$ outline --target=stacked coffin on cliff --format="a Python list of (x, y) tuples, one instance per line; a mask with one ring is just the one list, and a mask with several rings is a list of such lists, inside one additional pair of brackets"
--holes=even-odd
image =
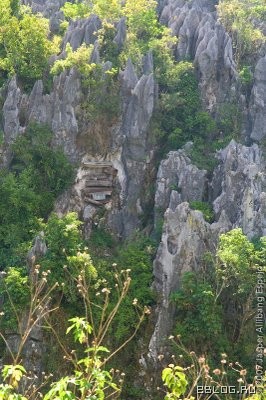
[(113, 167), (111, 162), (102, 162), (94, 161), (92, 162), (87, 162), (83, 163), (83, 168), (86, 172), (85, 179), (85, 187), (82, 191), (83, 198), (86, 203), (90, 203), (96, 205), (102, 205), (108, 203), (111, 199), (114, 184), (114, 180), (117, 172)]

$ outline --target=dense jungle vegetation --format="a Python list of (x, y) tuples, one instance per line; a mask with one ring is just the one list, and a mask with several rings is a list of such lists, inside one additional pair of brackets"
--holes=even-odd
[[(1, 363), (0, 400), (60, 400), (143, 399), (143, 388), (136, 383), (138, 373), (137, 356), (149, 330), (150, 316), (156, 305), (156, 296), (152, 290), (152, 265), (162, 227), (158, 225), (150, 237), (143, 231), (122, 243), (105, 228), (100, 214), (89, 240), (84, 240), (78, 214), (70, 213), (61, 218), (53, 213), (55, 199), (73, 184), (75, 169), (61, 149), (52, 145), (53, 133), (48, 126), (30, 123), (25, 131), (11, 144), (12, 158), (9, 167), (0, 170), (0, 339)], [(66, 2), (61, 9), (65, 17), (57, 34), (51, 34), (48, 20), (15, 0), (0, 0), (0, 105), (9, 80), (15, 75), (22, 91), (29, 93), (37, 79), (42, 79), (48, 93), (51, 89), (53, 77), (74, 67), (80, 72), (86, 100), (82, 107), (87, 120), (114, 119), (120, 114), (119, 73), (130, 57), (137, 72), (141, 72), (143, 56), (150, 51), (153, 55), (155, 76), (158, 87), (158, 100), (152, 126), (154, 147), (159, 161), (171, 150), (180, 149), (187, 141), (193, 141), (190, 157), (195, 164), (211, 173), (215, 165), (215, 151), (225, 146), (232, 138), (240, 139), (241, 115), (237, 101), (221, 106), (215, 118), (203, 109), (195, 70), (191, 60), (176, 60), (174, 50), (178, 39), (172, 36), (170, 30), (158, 21), (156, 0), (87, 0)], [(167, 367), (162, 363), (164, 391), (158, 391), (158, 399), (194, 399), (196, 382), (202, 385), (212, 382), (230, 384), (252, 382), (252, 371), (257, 338), (252, 327), (256, 303), (256, 271), (266, 269), (266, 238), (248, 239), (239, 228), (221, 235), (215, 254), (205, 253), (199, 273), (190, 272), (183, 275), (180, 290), (172, 294), (171, 301), (176, 307), (176, 321), (168, 345), (173, 355), (173, 363)], [(265, 20), (266, 6), (264, 0), (223, 0), (217, 7), (219, 18), (233, 38), (236, 63), (243, 91), (253, 80), (252, 56), (265, 39), (258, 21)], [(64, 34), (74, 20), (94, 14), (99, 15), (103, 26), (97, 33), (101, 62), (90, 62), (94, 46), (84, 44), (74, 51), (67, 43), (64, 56), (52, 61), (51, 56), (61, 54)], [(46, 369), (36, 383), (24, 366), (27, 338), (40, 322), (48, 346), (45, 357)], [(121, 49), (114, 42), (117, 24), (121, 17), (125, 17), (127, 33), (124, 45)], [(215, 219), (210, 203), (192, 202), (190, 207), (202, 212), (206, 221), (210, 223)], [(37, 260), (27, 258), (36, 238), (48, 248)], [(11, 350), (10, 339), (17, 333), (20, 340), (15, 352)], [(0, 147), (5, 146), (3, 130), (0, 130)], [(249, 399), (263, 400), (262, 392)], [(112, 65), (107, 71), (104, 64), (110, 60)], [(235, 399), (224, 394), (223, 400)], [(0, 129), (4, 124), (0, 115)], [(193, 364), (193, 371), (186, 367)]]

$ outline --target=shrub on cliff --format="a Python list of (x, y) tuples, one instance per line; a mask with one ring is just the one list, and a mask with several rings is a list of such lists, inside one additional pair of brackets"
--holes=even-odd
[(49, 21), (42, 16), (32, 14), (29, 8), (19, 6), (16, 2), (9, 0), (2, 0), (0, 6), (0, 24), (1, 28), (0, 35), (0, 73), (3, 77), (6, 73), (9, 77), (16, 73), (20, 79), (27, 85), (42, 77), (44, 72), (48, 66), (48, 60), (50, 56), (58, 51), (57, 42), (49, 40), (48, 36), (49, 32)]

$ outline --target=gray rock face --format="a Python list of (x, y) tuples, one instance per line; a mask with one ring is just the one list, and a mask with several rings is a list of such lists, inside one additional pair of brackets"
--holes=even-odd
[(164, 218), (164, 224), (162, 237), (154, 263), (154, 287), (159, 296), (159, 300), (156, 311), (157, 318), (154, 332), (150, 341), (149, 348), (148, 359), (156, 364), (158, 355), (164, 353), (164, 348), (167, 343), (166, 340), (171, 332), (175, 308), (170, 300), (170, 295), (177, 290), (180, 284), (180, 279), (182, 274), (187, 271), (197, 271), (200, 267), (203, 254), (208, 251), (214, 251), (218, 236), (223, 232), (229, 230), (231, 225), (223, 213), (218, 222), (210, 225), (205, 221), (201, 212), (191, 210), (185, 201), (177, 206), (174, 210), (167, 209)]
[(126, 37), (126, 18), (124, 17), (120, 19), (117, 25), (117, 33), (114, 39), (114, 43), (116, 43), (118, 47), (119, 50), (121, 50), (124, 44)]
[(44, 234), (43, 232), (35, 238), (34, 244), (33, 246), (28, 253), (27, 258), (27, 262), (28, 266), (30, 269), (34, 267), (34, 266), (38, 261), (41, 257), (45, 256), (45, 255), (47, 252), (47, 248), (46, 244), (44, 240)]
[(53, 144), (61, 146), (72, 161), (77, 160), (77, 155), (75, 142), (78, 131), (78, 126), (75, 109), (79, 104), (82, 96), (79, 75), (76, 70), (72, 69), (69, 73), (65, 72), (54, 78), (53, 91), (49, 94), (44, 94), (43, 84), (41, 80), (36, 82), (30, 95), (22, 95), (14, 77), (9, 84), (7, 97), (3, 109), (4, 131), (4, 139), (7, 146), (21, 133), (24, 131), (26, 125), (30, 122), (36, 122), (47, 125), (51, 128), (55, 135)]
[[(170, 295), (179, 288), (181, 275), (186, 272), (200, 269), (203, 254), (207, 251), (215, 251), (219, 235), (235, 227), (242, 227), (248, 237), (266, 235), (266, 187), (265, 160), (258, 145), (246, 147), (233, 141), (218, 154), (219, 163), (210, 182), (205, 171), (194, 166), (183, 150), (173, 151), (161, 163), (157, 175), (155, 201), (155, 225), (163, 215), (163, 232), (154, 264), (154, 287), (159, 296), (155, 318), (156, 322), (149, 346), (148, 359), (156, 364), (158, 355), (163, 351), (165, 340), (171, 332), (175, 310), (170, 300)], [(79, 73), (74, 69), (54, 78), (52, 91), (45, 95), (42, 81), (37, 81), (30, 95), (22, 94), (14, 78), (10, 81), (3, 109), (3, 123), (6, 152), (2, 156), (6, 166), (10, 158), (10, 145), (25, 129), (30, 121), (47, 124), (54, 132), (54, 145), (60, 145), (72, 162), (108, 162), (117, 173), (111, 200), (103, 205), (108, 213), (107, 223), (112, 230), (122, 237), (129, 237), (140, 225), (139, 219), (143, 214), (141, 194), (145, 188), (145, 177), (153, 162), (153, 153), (149, 141), (149, 124), (153, 114), (156, 97), (156, 84), (154, 80), (152, 54), (148, 53), (143, 60), (143, 75), (138, 76), (130, 59), (120, 76), (121, 90), (121, 112), (116, 122), (96, 135), (91, 121), (85, 120), (85, 130), (81, 122), (83, 96)], [(214, 0), (158, 0), (158, 7), (161, 21), (171, 28), (178, 39), (176, 53), (179, 59), (189, 59), (193, 60), (200, 84), (201, 93), (206, 109), (215, 112), (219, 104), (228, 102), (236, 92), (234, 87), (237, 77), (233, 55), (231, 39), (217, 19)], [(247, 113), (250, 118), (251, 129), (246, 132), (246, 137), (259, 142), (266, 137), (266, 57), (261, 54), (255, 70), (254, 83)], [(62, 215), (69, 211), (76, 211), (84, 221), (85, 236), (89, 236), (93, 220), (99, 205), (86, 202), (82, 194), (86, 186), (86, 173), (80, 164), (75, 184), (57, 200), (55, 211)], [(81, 44), (94, 45), (92, 61), (100, 62), (96, 32), (102, 27), (101, 22), (95, 14), (87, 18), (71, 22), (64, 38), (60, 58), (64, 58), (67, 42), (75, 51)], [(64, 18), (60, 9), (66, 0), (23, 0), (23, 4), (30, 4), (35, 12), (41, 12), (49, 18), (52, 32), (58, 31), (60, 23)], [(33, 364), (36, 373), (41, 374), (42, 332), (37, 326), (26, 348), (28, 362)], [(209, 224), (205, 221), (201, 212), (190, 210), (188, 202), (206, 200), (207, 192), (215, 212), (216, 222)], [(126, 37), (126, 22), (123, 17), (117, 24), (117, 33), (114, 40), (120, 50)], [(41, 241), (37, 241), (29, 256), (29, 262), (46, 250)], [(86, 138), (97, 142), (96, 150), (87, 149), (84, 143)], [(14, 334), (10, 339), (13, 346), (17, 346), (18, 336)]]
[[(23, 359), (23, 365), (27, 372), (31, 374), (34, 378), (34, 383), (37, 385), (41, 383), (41, 379), (43, 370), (42, 358), (47, 350), (43, 340), (43, 336), (42, 329), (36, 326), (32, 331), (30, 336), (26, 342), (21, 355)], [(21, 337), (16, 333), (8, 335), (7, 341), (12, 352), (15, 354), (17, 353), (21, 342)], [(29, 382), (27, 379), (22, 379), (20, 384), (24, 389), (28, 388)], [(27, 316), (25, 313), (24, 317), (26, 322)]]
[[(145, 73), (138, 79), (130, 59), (120, 78), (121, 84), (121, 116), (115, 126), (109, 127), (106, 133), (108, 137), (104, 144), (106, 151), (102, 151), (101, 144), (105, 137), (100, 137), (97, 146), (99, 153), (94, 148), (91, 152), (78, 143), (78, 137), (81, 142), (85, 140), (85, 134), (81, 135), (79, 116), (81, 115), (80, 106), (85, 97), (82, 93), (79, 73), (74, 69), (62, 73), (54, 78), (53, 87), (50, 94), (45, 94), (42, 81), (36, 82), (30, 95), (21, 94), (15, 78), (11, 80), (3, 110), (4, 130), (4, 136), (6, 147), (16, 138), (18, 134), (23, 132), (30, 122), (35, 122), (48, 125), (54, 133), (53, 144), (61, 147), (72, 162), (81, 161), (82, 157), (92, 160), (106, 160), (113, 163), (118, 172), (118, 189), (120, 193), (120, 202), (110, 213), (109, 223), (122, 236), (130, 234), (138, 225), (138, 215), (142, 212), (139, 198), (147, 167), (150, 162), (150, 150), (147, 145), (149, 123), (153, 112), (155, 97), (155, 85), (152, 71), (153, 65), (151, 53), (146, 58), (146, 66)], [(66, 202), (73, 205), (64, 208), (78, 210), (82, 216), (83, 211), (75, 191), (68, 195)], [(86, 126), (82, 128), (86, 135), (92, 135), (90, 121), (86, 121)], [(1, 156), (7, 163), (9, 158)], [(106, 64), (106, 69), (111, 66)]]
[(16, 138), (19, 134), (20, 129), (19, 118), (19, 105), (21, 98), (21, 91), (17, 86), (16, 79), (12, 78), (9, 84), (8, 88), (8, 92), (3, 108), (3, 118), (4, 136), (4, 140), (7, 146), (11, 144)]
[[(261, 150), (257, 144), (247, 147), (232, 140), (226, 148), (218, 152), (217, 157), (220, 163), (215, 170), (211, 181), (207, 183), (206, 171), (202, 171), (192, 165), (189, 159), (182, 150), (169, 153), (166, 159), (161, 162), (158, 172), (155, 199), (155, 206), (165, 212), (162, 237), (154, 263), (154, 286), (159, 296), (159, 300), (156, 312), (156, 325), (150, 342), (148, 358), (156, 363), (157, 357), (163, 350), (167, 337), (171, 332), (174, 315), (174, 307), (171, 303), (170, 296), (179, 287), (181, 275), (186, 271), (196, 271), (200, 269), (202, 257), (206, 251), (215, 252), (218, 239), (221, 233), (240, 226), (249, 238), (266, 235), (266, 164)], [(217, 222), (210, 224), (205, 221), (201, 212), (191, 210), (185, 201), (202, 200), (204, 187), (208, 187), (209, 197), (212, 202)]]
[(229, 95), (231, 85), (234, 79), (236, 74), (232, 51), (232, 44), (231, 39), (219, 22), (217, 22), (214, 2), (206, 0), (194, 0), (190, 1), (180, 0), (168, 0), (163, 3), (161, 15), (161, 21), (170, 27), (173, 32), (178, 38), (177, 52), (180, 59), (192, 59), (199, 73), (202, 96), (207, 109), (213, 111), (219, 102), (224, 102)]
[[(255, 69), (253, 86), (250, 100), (245, 99), (245, 95), (238, 93), (241, 89), (237, 83), (238, 76), (233, 56), (232, 40), (223, 27), (217, 20), (215, 5), (219, 2), (218, 1), (204, 0), (167, 0), (159, 2), (159, 8), (161, 21), (170, 27), (174, 34), (178, 37), (177, 52), (179, 59), (192, 59), (198, 73), (202, 98), (206, 108), (214, 113), (223, 103), (230, 102), (238, 103), (243, 113), (243, 122), (242, 133), (248, 144), (251, 140), (259, 142), (265, 138), (266, 134), (266, 121), (265, 117), (266, 113), (266, 66), (265, 45), (258, 52), (259, 57)], [(265, 31), (265, 27), (261, 26)]]
[(95, 34), (102, 26), (101, 22), (98, 16), (92, 14), (90, 17), (83, 19), (79, 19), (75, 21), (71, 21), (68, 28), (63, 41), (63, 49), (69, 42), (73, 50), (75, 50), (79, 47), (84, 43), (87, 45), (93, 44), (97, 38)]
[(251, 135), (251, 139), (256, 141), (260, 141), (266, 137), (266, 55), (259, 60), (256, 66), (254, 76), (254, 85), (252, 91), (250, 108), (251, 112), (251, 116), (253, 121), (253, 125)]
[(115, 210), (110, 215), (109, 221), (112, 227), (122, 236), (128, 236), (139, 226), (138, 215), (142, 213), (139, 199), (146, 171), (150, 163), (151, 152), (148, 146), (148, 129), (150, 120), (153, 112), (155, 97), (155, 84), (153, 74), (144, 75), (138, 80), (130, 60), (121, 78), (122, 82), (123, 112), (121, 125), (118, 135), (122, 139), (121, 158), (121, 162), (118, 175), (120, 178), (121, 196), (121, 210)]
[(60, 23), (64, 20), (64, 16), (60, 9), (68, 0), (21, 0), (21, 4), (32, 6), (31, 7), (34, 13), (42, 13), (45, 17), (50, 19), (50, 28), (53, 33), (57, 33), (59, 31), (60, 27)]
[(158, 171), (156, 184), (155, 203), (155, 212), (160, 209), (160, 212), (164, 212), (169, 206), (169, 202), (171, 197), (170, 208), (173, 210), (180, 202), (202, 201), (204, 196), (204, 191), (206, 190), (207, 178), (206, 179), (207, 172), (204, 170), (200, 170), (192, 164), (190, 159), (188, 158), (183, 150), (177, 151), (170, 151), (166, 159), (161, 162)]
[(217, 218), (224, 211), (234, 227), (242, 227), (245, 234), (250, 237), (266, 235), (266, 205), (265, 201), (266, 197), (266, 165), (261, 149), (255, 144), (250, 147), (246, 147), (231, 140), (229, 145), (223, 150), (218, 153), (218, 157), (220, 164), (215, 171), (213, 179), (211, 184), (213, 189), (213, 205)]
[[(138, 79), (130, 59), (125, 70), (121, 75), (120, 79), (121, 83), (122, 112), (120, 121), (114, 128), (110, 130), (110, 142), (105, 154), (87, 153), (83, 155), (83, 162), (89, 161), (90, 163), (99, 162), (109, 162), (117, 172), (117, 177), (114, 191), (119, 195), (113, 195), (111, 200), (105, 207), (108, 211), (108, 223), (110, 227), (114, 232), (123, 237), (129, 236), (139, 225), (139, 217), (142, 213), (142, 208), (140, 202), (140, 195), (143, 189), (142, 185), (145, 177), (146, 171), (150, 164), (151, 153), (148, 144), (148, 127), (153, 112), (155, 92), (154, 78), (152, 73), (144, 74)], [(82, 168), (78, 170), (77, 178), (77, 182), (70, 191), (60, 198), (56, 206), (56, 210), (77, 211), (81, 216), (86, 217), (86, 231), (89, 233), (91, 225), (91, 221), (96, 211), (97, 207), (90, 206), (89, 210), (81, 198), (80, 193), (81, 188), (84, 183)]]

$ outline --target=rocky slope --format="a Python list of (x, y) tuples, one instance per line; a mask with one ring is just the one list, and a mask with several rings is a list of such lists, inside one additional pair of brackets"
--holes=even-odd
[[(154, 287), (160, 295), (160, 299), (157, 309), (157, 320), (154, 332), (150, 342), (148, 358), (156, 362), (158, 356), (163, 350), (163, 344), (171, 332), (174, 310), (170, 302), (170, 296), (179, 286), (181, 274), (186, 271), (195, 271), (200, 268), (203, 255), (208, 251), (214, 252), (220, 234), (236, 227), (241, 227), (247, 236), (252, 237), (265, 236), (266, 230), (266, 189), (265, 160), (257, 144), (246, 147), (232, 140), (228, 146), (217, 154), (220, 163), (215, 169), (211, 180), (206, 180), (206, 171), (202, 171), (191, 165), (189, 158), (182, 151), (170, 152), (167, 160), (162, 160), (157, 177), (157, 184), (156, 199), (165, 210), (162, 237), (154, 264)], [(190, 209), (188, 202), (204, 199), (204, 188), (208, 192), (213, 205), (216, 221), (210, 224), (204, 220), (201, 212)], [(174, 182), (180, 192), (170, 189)]]
[[(184, 151), (170, 152), (166, 160), (161, 161), (157, 176), (155, 204), (165, 209), (162, 238), (154, 264), (155, 287), (160, 296), (160, 300), (157, 310), (157, 320), (154, 332), (150, 342), (148, 357), (155, 361), (162, 350), (162, 344), (171, 331), (174, 311), (169, 303), (170, 294), (179, 287), (181, 272), (189, 270), (196, 270), (200, 267), (202, 255), (208, 250), (214, 250), (220, 233), (236, 227), (241, 227), (250, 238), (265, 235), (266, 184), (264, 148), (258, 144), (265, 138), (265, 54), (257, 60), (250, 100), (243, 113), (248, 117), (243, 119), (242, 134), (245, 142), (250, 143), (250, 139), (258, 142), (248, 147), (233, 141), (224, 149), (218, 152), (217, 157), (219, 164), (215, 169), (211, 178), (206, 179), (206, 171), (198, 170), (185, 155)], [(234, 63), (231, 39), (217, 20), (213, 1), (197, 1), (169, 0), (162, 3), (161, 21), (169, 25), (179, 38), (177, 49), (179, 57), (192, 57), (198, 70), (203, 101), (209, 110), (215, 110), (220, 102), (230, 101), (238, 87), (237, 76)], [(200, 212), (190, 210), (187, 202), (195, 200), (205, 200), (207, 196), (212, 203), (215, 214), (215, 222), (210, 225), (204, 220)], [(243, 95), (239, 94), (242, 104), (246, 102)], [(178, 191), (170, 189), (175, 184)]]

